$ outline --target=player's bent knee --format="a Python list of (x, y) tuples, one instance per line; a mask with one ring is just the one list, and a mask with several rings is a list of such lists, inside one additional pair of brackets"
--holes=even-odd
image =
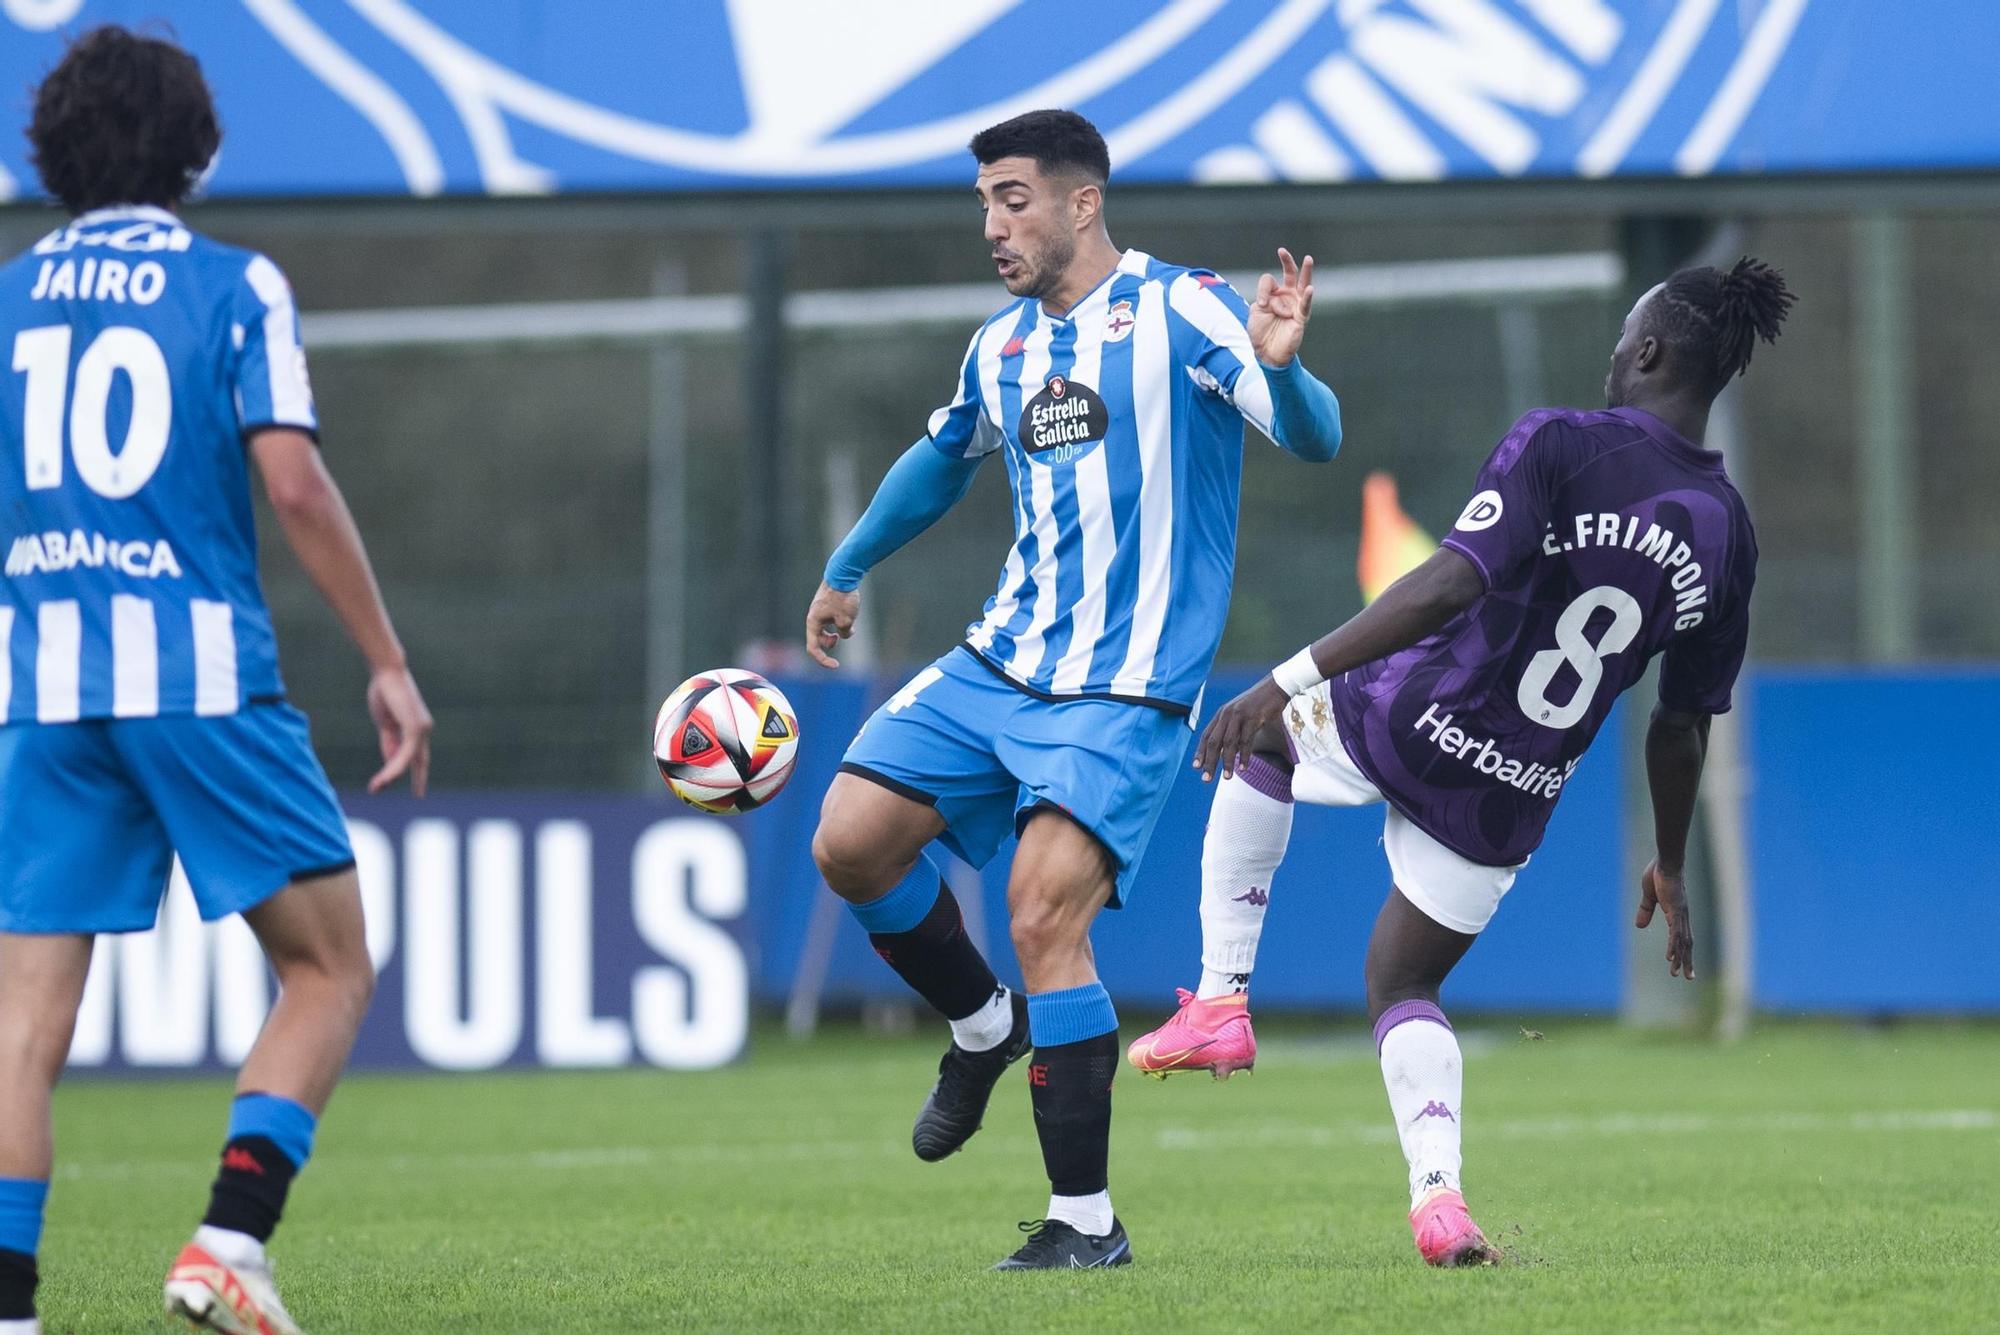
[(1032, 889), (1010, 895), (1010, 936), (1018, 957), (1025, 962), (1041, 960), (1078, 949), (1087, 941), (1092, 912), (1086, 909), (1073, 897), (1055, 893), (1042, 893)]
[[(812, 839), (812, 857), (825, 883), (839, 896), (850, 899), (867, 899), (880, 892), (887, 871), (882, 865), (881, 852), (850, 826), (834, 825), (823, 819)], [(897, 875), (890, 878), (890, 885), (901, 876)]]

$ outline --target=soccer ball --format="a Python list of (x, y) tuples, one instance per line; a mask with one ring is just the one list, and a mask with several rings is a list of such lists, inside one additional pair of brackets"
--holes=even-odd
[(781, 791), (795, 769), (798, 729), (795, 712), (783, 694), (765, 678), (746, 670), (726, 668), (696, 674), (673, 691), (659, 710), (655, 724), (654, 755), (668, 788), (685, 803), (709, 813), (734, 814), (759, 807)]

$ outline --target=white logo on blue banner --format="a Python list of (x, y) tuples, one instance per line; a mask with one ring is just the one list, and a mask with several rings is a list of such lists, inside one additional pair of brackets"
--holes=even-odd
[[(1956, 103), (1948, 80), (1930, 117), (1890, 114), (1917, 92), (1874, 77), (1813, 94), (1828, 103), (1802, 117), (1762, 102), (1785, 70), (1891, 68), (1857, 53), (1933, 41), (1889, 17), (1846, 22), (1825, 0), (1185, 0), (1079, 6), (1067, 0), (850, 0), (838, 5), (722, 0), (602, 9), (547, 0), (241, 0), (241, 9), (204, 0), (165, 0), (156, 7), (202, 58), (233, 134), (212, 187), (217, 193), (539, 193), (560, 191), (966, 183), (965, 141), (979, 128), (1032, 106), (1075, 106), (1105, 130), (1120, 180), (1175, 182), (1329, 181), (1820, 170), (2000, 161), (2000, 114), (1988, 98)], [(0, 85), (26, 86), (59, 55), (62, 32), (124, 14), (116, 0), (0, 0)], [(1964, 49), (2000, 32), (1996, 6), (1953, 0)], [(26, 173), (20, 148), (0, 145), (0, 198)]]
[[(489, 1069), (501, 1066), (713, 1068), (738, 1058), (747, 1043), (750, 999), (749, 957), (737, 934), (748, 905), (748, 862), (741, 832), (719, 819), (658, 816), (657, 802), (606, 798), (544, 803), (450, 798), (420, 804), (406, 799), (356, 799), (352, 806), (370, 815), (349, 821), (364, 902), (368, 947), (380, 980), (352, 1059), (357, 1068)], [(103, 938), (96, 947), (69, 1059), (76, 1067), (209, 1069), (239, 1066), (260, 1031), (274, 996), (262, 951), (240, 917), (203, 925), (178, 863), (156, 927), (149, 932)]]

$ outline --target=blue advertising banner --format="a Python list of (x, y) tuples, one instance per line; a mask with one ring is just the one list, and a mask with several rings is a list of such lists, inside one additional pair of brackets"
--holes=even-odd
[[(2000, 7), (1983, 0), (1940, 0), (1918, 7), (1852, 0), (1118, 0), (1082, 5), (1055, 0), (844, 0), (691, 0), (687, 3), (532, 0), (0, 0), (0, 78), (6, 119), (25, 124), (27, 90), (60, 54), (64, 38), (92, 24), (162, 22), (203, 59), (229, 133), (210, 188), (218, 196), (533, 194), (587, 191), (962, 185), (970, 178), (963, 145), (973, 131), (1031, 106), (1074, 106), (1106, 130), (1119, 180), (1176, 183), (1799, 173), (1992, 167), (2000, 163), (2000, 103), (1990, 95), (1991, 52), (2000, 48)], [(24, 143), (0, 134), (0, 198), (36, 193)]]
[[(687, 814), (662, 798), (350, 798), (345, 802), (365, 901), (369, 950), (378, 970), (378, 990), (353, 1055), (355, 1067), (479, 1070), (508, 1065), (714, 1067), (739, 1056), (748, 1036), (750, 958), (737, 930), (750, 898), (750, 865), (742, 826)], [(71, 1067), (122, 1070), (233, 1067), (246, 1055), (271, 1004), (272, 986), (259, 946), (240, 918), (204, 926), (177, 871), (155, 931), (99, 939), (70, 1057)]]
[(1756, 997), (1773, 1008), (1825, 1012), (2000, 1011), (2000, 770), (2000, 673), (1962, 669), (1930, 672), (1767, 671), (1758, 675), (1753, 701), (1751, 833), (1756, 882)]
[[(833, 907), (808, 852), (821, 794), (880, 687), (847, 675), (817, 674), (782, 681), (802, 721), (798, 775), (773, 805), (735, 820), (687, 814), (666, 796), (350, 798), (347, 803), (380, 985), (354, 1057), (356, 1067), (476, 1070), (512, 1065), (713, 1068), (742, 1053), (753, 1003), (782, 1005), (797, 979), (816, 905)], [(1756, 1002), (1767, 1009), (1837, 1012), (1988, 1012), (2000, 1010), (2000, 910), (1989, 889), (2000, 881), (1999, 789), (1989, 757), (2000, 752), (2000, 676), (1990, 671), (1905, 676), (1764, 671), (1747, 686)], [(1610, 1013), (1619, 1003), (1626, 949), (1662, 947), (1629, 929), (1635, 889), (1624, 878), (1623, 730), (1615, 715), (1569, 785), (1543, 845), (1449, 985), (1450, 1004), (1468, 1009)], [(155, 932), (99, 941), (71, 1055), (72, 1067), (113, 1070), (216, 1069), (240, 1064), (271, 1004), (272, 985), (255, 941), (240, 920), (204, 927), (181, 885), (174, 886)], [(1379, 846), (1382, 811), (1304, 808), (1276, 884), (1257, 971), (1259, 1004), (1273, 1008), (1362, 1010), (1362, 955), (1390, 877)], [(1093, 933), (1101, 976), (1132, 1022), (1163, 1016), (1199, 968), (1199, 854), (1210, 793), (1191, 772), (1176, 785), (1128, 908), (1103, 915)], [(822, 996), (834, 1004), (908, 997), (845, 911), (834, 909)], [(1004, 854), (981, 875), (957, 866), (953, 881), (1001, 976), (1019, 977), (1006, 933)], [(1230, 672), (1212, 682), (1212, 698), (1227, 698), (1248, 680)], [(1854, 720), (1896, 719), (1894, 746)]]

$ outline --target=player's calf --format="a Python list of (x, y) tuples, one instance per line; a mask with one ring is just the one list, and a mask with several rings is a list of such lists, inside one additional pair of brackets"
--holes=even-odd
[(1113, 879), (1109, 855), (1095, 837), (1063, 815), (1044, 810), (1025, 827), (1009, 885), (1010, 928), (1028, 990), (1027, 1007), (1035, 1050), (1029, 1070), (1036, 1130), (1052, 1192), (1045, 1219), (1087, 1239), (1108, 1239), (1118, 1231), (1107, 1184), (1112, 1087), (1118, 1064), (1117, 1017), (1107, 992), (1096, 978), (1088, 936), (1090, 922), (1109, 896)]

